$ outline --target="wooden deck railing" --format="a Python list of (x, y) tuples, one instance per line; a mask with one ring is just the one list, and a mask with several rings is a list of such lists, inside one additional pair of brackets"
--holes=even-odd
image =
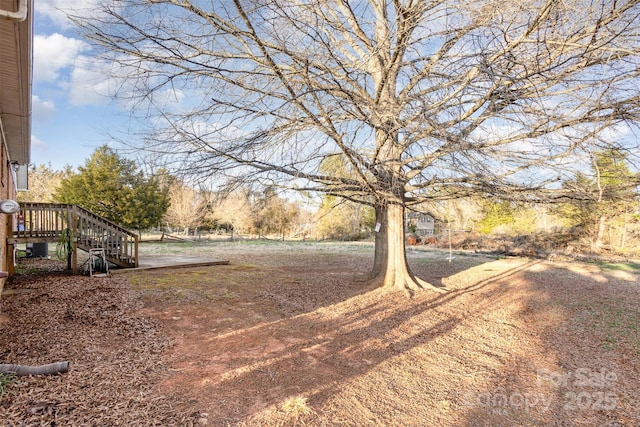
[(138, 267), (138, 235), (110, 221), (76, 205), (45, 203), (21, 203), (21, 209), (17, 216), (17, 223), (14, 228), (13, 237), (9, 243), (49, 242), (57, 242), (64, 233), (70, 233), (72, 241), (80, 249), (87, 251), (94, 249), (104, 249), (106, 258), (111, 262), (122, 267)]

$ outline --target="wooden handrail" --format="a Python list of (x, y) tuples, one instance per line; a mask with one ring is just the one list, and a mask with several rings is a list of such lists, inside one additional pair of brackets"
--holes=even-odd
[(79, 248), (88, 251), (95, 248), (104, 248), (108, 260), (123, 267), (138, 267), (138, 235), (122, 227), (117, 224), (76, 205), (69, 204), (39, 203), (21, 203), (21, 209), (17, 216), (16, 225), (13, 234), (13, 243), (38, 240), (43, 241), (57, 241), (66, 230), (70, 230), (73, 240)]

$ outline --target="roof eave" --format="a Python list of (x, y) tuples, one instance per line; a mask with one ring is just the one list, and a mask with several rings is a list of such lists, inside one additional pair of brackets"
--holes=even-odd
[[(8, 49), (2, 49), (5, 53), (1, 59), (4, 63), (0, 77), (0, 111), (4, 136), (10, 161), (27, 166), (30, 160), (32, 108), (33, 52), (33, 0), (20, 0), (19, 6), (15, 9), (0, 9), (0, 27), (4, 36), (1, 44)], [(0, 2), (4, 6), (7, 2)]]

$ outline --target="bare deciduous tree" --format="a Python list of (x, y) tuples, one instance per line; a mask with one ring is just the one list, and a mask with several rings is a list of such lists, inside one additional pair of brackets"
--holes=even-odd
[(163, 220), (173, 226), (177, 226), (183, 229), (184, 234), (188, 235), (190, 229), (200, 226), (203, 222), (208, 209), (207, 202), (202, 193), (181, 181), (175, 181), (170, 186), (168, 191), (169, 201), (169, 206), (164, 216)]
[(67, 166), (63, 171), (57, 171), (52, 169), (50, 165), (39, 164), (41, 165), (30, 165), (29, 169), (29, 190), (24, 192), (18, 192), (18, 202), (31, 202), (50, 203), (54, 201), (54, 194), (63, 179), (73, 174), (73, 171)]
[(234, 240), (237, 233), (241, 233), (246, 232), (252, 228), (252, 209), (250, 197), (250, 190), (244, 188), (240, 188), (230, 194), (227, 194), (222, 197), (217, 198), (213, 204), (213, 209), (209, 214), (211, 220), (221, 223), (223, 225), (230, 225), (231, 239)]
[[(136, 104), (138, 111), (152, 117), (153, 130), (142, 140), (144, 149), (157, 153), (201, 176), (242, 180), (263, 179), (304, 190), (313, 190), (374, 206), (377, 216), (375, 262), (369, 278), (389, 287), (409, 289), (432, 287), (412, 274), (405, 257), (403, 213), (407, 206), (431, 199), (448, 199), (480, 192), (513, 197), (551, 190), (562, 172), (575, 165), (584, 146), (631, 140), (623, 138), (638, 117), (639, 12), (638, 1), (534, 0), (528, 2), (495, 0), (226, 0), (218, 1), (176, 0), (106, 0), (92, 19), (75, 17), (83, 32), (123, 80), (117, 95)], [(332, 155), (343, 158), (351, 172), (341, 175), (322, 173), (320, 164)]]

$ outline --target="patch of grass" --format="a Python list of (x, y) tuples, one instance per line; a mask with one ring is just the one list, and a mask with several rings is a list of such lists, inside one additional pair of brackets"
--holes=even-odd
[(603, 345), (607, 349), (611, 349), (623, 343), (627, 343), (635, 347), (635, 351), (640, 351), (640, 315), (632, 310), (624, 310), (619, 308), (609, 307), (604, 307), (597, 314), (596, 327), (602, 331), (606, 337)]
[(14, 374), (10, 374), (0, 373), (0, 398), (2, 398), (7, 391), (7, 389), (10, 385), (15, 383), (17, 382), (17, 378)]
[(257, 269), (257, 266), (249, 264), (235, 264), (233, 265), (225, 266), (224, 268), (228, 270), (237, 271), (248, 271)]
[(209, 287), (222, 285), (233, 281), (233, 272), (248, 272), (258, 269), (255, 265), (241, 264), (219, 267), (214, 272), (209, 268), (194, 269), (186, 268), (177, 269), (174, 271), (142, 272), (128, 275), (128, 280), (133, 286), (141, 290), (146, 290), (176, 288), (187, 288), (208, 289)]
[(606, 350), (611, 350), (618, 344), (618, 340), (613, 336), (609, 334), (605, 339), (603, 346)]
[(633, 307), (623, 306), (621, 301), (614, 300), (613, 302), (601, 303), (577, 303), (571, 302), (567, 305), (575, 312), (574, 320), (578, 321), (595, 334), (601, 338), (601, 346), (607, 350), (614, 350), (618, 347), (623, 346), (630, 346), (635, 354), (640, 354), (640, 314)]
[(630, 272), (640, 272), (640, 263), (634, 262), (619, 263), (607, 262), (595, 262), (595, 264), (599, 266), (602, 270), (606, 271), (610, 271), (614, 270)]
[(141, 292), (141, 297), (144, 301), (161, 300), (176, 303), (187, 303), (194, 304), (215, 301), (236, 301), (241, 295), (236, 288), (240, 286), (249, 285), (252, 281), (252, 271), (258, 267), (246, 264), (225, 266), (214, 270), (208, 267), (197, 269), (180, 269), (167, 271), (143, 272), (129, 275), (128, 280), (134, 290)]
[(221, 298), (228, 299), (236, 299), (240, 296), (239, 295), (238, 293), (230, 290), (225, 287), (219, 290), (218, 294)]
[(14, 273), (20, 275), (34, 275), (42, 271), (42, 269), (41, 269), (36, 266), (25, 266), (18, 263), (15, 267)]
[(294, 252), (305, 251), (339, 253), (344, 252), (373, 253), (373, 244), (369, 242), (308, 241), (289, 241), (258, 239), (244, 239), (246, 240), (226, 241), (207, 240), (178, 242), (171, 241), (165, 242), (140, 242), (140, 256), (165, 255), (171, 255), (182, 254), (186, 255), (214, 253), (219, 255), (229, 252), (250, 252), (272, 250), (287, 252)]
[(288, 399), (284, 401), (281, 407), (283, 411), (288, 418), (297, 419), (310, 414), (314, 411), (308, 406), (306, 397), (296, 396)]

